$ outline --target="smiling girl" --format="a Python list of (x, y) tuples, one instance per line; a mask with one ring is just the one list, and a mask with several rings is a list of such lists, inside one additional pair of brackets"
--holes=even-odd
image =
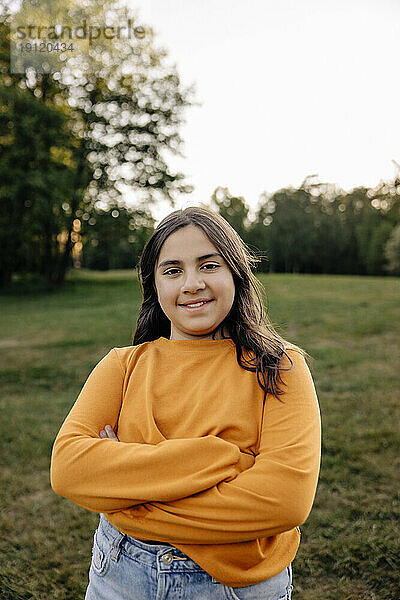
[(263, 309), (262, 287), (250, 269), (257, 262), (233, 228), (218, 214), (204, 207), (191, 207), (173, 212), (160, 223), (144, 249), (137, 269), (143, 298), (132, 346), (112, 349), (93, 369), (54, 442), (51, 466), (51, 481), (54, 491), (85, 508), (100, 513), (100, 521), (94, 539), (86, 600), (182, 600), (187, 599), (280, 600), (292, 598), (292, 563), (300, 542), (299, 526), (307, 519), (314, 499), (320, 465), (320, 420), (317, 396), (303, 349), (284, 340), (274, 329)]

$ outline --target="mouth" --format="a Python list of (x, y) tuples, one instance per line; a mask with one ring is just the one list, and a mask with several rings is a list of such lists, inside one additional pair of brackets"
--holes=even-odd
[(211, 300), (205, 301), (200, 302), (188, 305), (178, 305), (181, 307), (189, 311), (197, 311), (202, 309), (209, 304), (214, 301), (212, 298)]

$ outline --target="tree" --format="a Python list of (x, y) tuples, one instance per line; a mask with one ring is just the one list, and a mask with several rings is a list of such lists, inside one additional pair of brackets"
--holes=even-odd
[[(70, 110), (58, 87), (56, 80), (48, 75), (39, 76), (40, 84), (35, 85), (35, 79), (32, 72), (20, 73), (10, 72), (10, 16), (6, 6), (2, 11), (0, 26), (0, 104), (2, 108), (0, 151), (1, 197), (3, 210), (0, 220), (0, 234), (2, 253), (0, 265), (0, 286), (11, 284), (13, 272), (36, 272), (44, 276), (49, 284), (55, 281), (61, 265), (58, 240), (59, 233), (68, 226), (68, 201), (73, 195), (82, 193), (82, 186), (86, 187), (92, 177), (92, 170), (88, 162), (78, 167), (76, 156), (77, 139), (72, 135), (68, 126)], [(77, 172), (84, 175), (81, 187), (77, 181)]]
[(272, 269), (270, 264), (271, 256), (270, 248), (268, 247), (267, 236), (268, 236), (267, 227), (272, 221), (269, 211), (270, 207), (268, 203), (270, 197), (265, 191), (261, 195), (261, 202), (258, 208), (255, 219), (249, 226), (247, 233), (248, 244), (257, 249), (257, 253), (260, 259), (258, 270), (262, 272), (267, 272)]
[(82, 266), (87, 268), (103, 270), (125, 268), (136, 268), (139, 256), (145, 244), (153, 232), (155, 220), (147, 211), (139, 209), (131, 209), (117, 205), (109, 207), (107, 211), (96, 209), (92, 214), (84, 213), (81, 218), (82, 226), (80, 233), (83, 243)]
[(358, 222), (355, 228), (358, 246), (358, 252), (362, 266), (362, 272), (369, 275), (379, 275), (384, 274), (384, 260), (385, 262), (384, 248), (390, 234), (393, 229), (393, 225), (383, 212), (373, 207), (367, 193), (362, 208), (358, 216)]
[(288, 188), (279, 190), (271, 195), (263, 194), (255, 223), (251, 227), (249, 233), (249, 239), (254, 240), (258, 237), (262, 245), (260, 249), (266, 250), (269, 258), (269, 268), (271, 272), (304, 272), (311, 258), (315, 241), (315, 232), (313, 226), (311, 213), (306, 210), (309, 202), (309, 192), (302, 188), (297, 189)]
[[(117, 203), (126, 185), (140, 193), (145, 192), (148, 203), (154, 202), (160, 194), (173, 204), (176, 193), (189, 192), (193, 189), (183, 182), (184, 174), (169, 171), (165, 153), (180, 153), (181, 139), (178, 132), (184, 109), (191, 104), (192, 88), (183, 89), (175, 67), (168, 67), (163, 63), (167, 53), (154, 47), (152, 28), (143, 29), (145, 36), (108, 42), (104, 40), (87, 48), (79, 47), (79, 55), (60, 61), (59, 70), (53, 73), (42, 72), (38, 69), (20, 74), (7, 74), (9, 35), (2, 35), (0, 86), (24, 90), (34, 101), (56, 109), (65, 116), (70, 139), (69, 154), (61, 153), (73, 176), (61, 204), (63, 225), (56, 235), (52, 235), (53, 254), (60, 254), (59, 239), (61, 234), (64, 239), (56, 270), (47, 273), (49, 281), (61, 283), (64, 279), (74, 244), (74, 225), (80, 214), (90, 213), (98, 206)], [(18, 16), (24, 23), (24, 12), (32, 19), (32, 7), (37, 6), (43, 24), (47, 11), (49, 15), (57, 14), (57, 21), (78, 23), (85, 19), (105, 23), (126, 22), (130, 16), (128, 9), (108, 0), (101, 3), (96, 0), (62, 3), (58, 1), (32, 4), (24, 1)], [(54, 186), (46, 191), (43, 185), (42, 195), (51, 207), (54, 197)], [(19, 141), (15, 140), (4, 149), (3, 160), (8, 152), (9, 163)], [(40, 253), (44, 258), (41, 269), (44, 274), (49, 264), (48, 248)], [(18, 213), (16, 196), (8, 195), (14, 217)], [(30, 164), (25, 164), (24, 179), (31, 178)], [(57, 154), (58, 146), (48, 148), (48, 164), (52, 153)], [(38, 195), (33, 193), (30, 199), (33, 205), (39, 206)], [(46, 214), (38, 209), (35, 216), (39, 219)], [(4, 18), (3, 32), (9, 28), (8, 20)], [(31, 243), (37, 248), (39, 241), (30, 239)], [(16, 221), (12, 223), (14, 229), (20, 224)]]
[(0, 106), (2, 106), (0, 124), (0, 200), (2, 208), (0, 212), (0, 286), (8, 286), (11, 282), (13, 272), (42, 272), (49, 282), (58, 268), (59, 256), (57, 245), (57, 234), (66, 225), (62, 206), (74, 183), (74, 170), (68, 163), (67, 157), (71, 154), (71, 141), (66, 126), (66, 117), (58, 108), (39, 102), (27, 91), (13, 86), (0, 86)]
[(393, 228), (389, 238), (386, 243), (384, 252), (387, 263), (385, 266), (385, 270), (394, 275), (400, 275), (400, 224)]
[(221, 187), (217, 187), (214, 191), (211, 198), (212, 208), (218, 211), (221, 216), (227, 220), (230, 224), (245, 241), (246, 238), (248, 223), (248, 214), (249, 210), (243, 197), (232, 196), (227, 188)]

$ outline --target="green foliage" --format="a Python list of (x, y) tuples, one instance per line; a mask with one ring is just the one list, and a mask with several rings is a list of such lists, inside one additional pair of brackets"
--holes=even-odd
[(0, 200), (2, 208), (0, 215), (1, 250), (0, 255), (0, 285), (9, 283), (13, 271), (43, 272), (50, 280), (58, 266), (59, 256), (57, 242), (57, 235), (66, 224), (62, 203), (69, 194), (74, 181), (74, 169), (63, 160), (63, 155), (68, 155), (71, 151), (70, 137), (66, 129), (66, 118), (61, 110), (38, 101), (29, 91), (10, 86), (0, 86), (0, 105), (1, 109), (0, 134)]
[(249, 210), (243, 197), (238, 197), (232, 196), (227, 188), (218, 187), (214, 192), (211, 199), (211, 208), (216, 211), (227, 220), (243, 239), (246, 235), (246, 230), (248, 223), (248, 214)]
[(385, 274), (385, 246), (396, 221), (400, 219), (399, 210), (400, 205), (396, 180), (387, 190), (386, 197), (382, 197), (381, 191), (375, 191), (364, 188), (357, 188), (347, 193), (340, 192), (333, 187), (322, 184), (309, 184), (306, 180), (299, 189), (285, 188), (270, 195), (263, 194), (255, 219), (247, 228), (243, 237), (248, 244), (254, 246), (265, 255), (261, 270), (275, 272), (366, 274), (380, 275)]
[(366, 256), (366, 272), (369, 274), (382, 274), (385, 269), (385, 248), (393, 230), (392, 224), (387, 221), (381, 221), (372, 232)]
[(138, 209), (131, 209), (117, 205), (109, 207), (107, 211), (96, 209), (91, 214), (85, 213), (82, 219), (83, 226), (82, 231), (83, 243), (82, 266), (87, 268), (100, 270), (133, 268), (137, 265), (141, 251), (154, 230), (154, 220), (146, 211)]
[(389, 238), (386, 243), (385, 250), (385, 256), (388, 262), (386, 266), (386, 270), (395, 275), (400, 275), (400, 224), (393, 229)]
[[(115, 38), (107, 42), (103, 39), (87, 50), (82, 47), (74, 62), (66, 61), (65, 67), (60, 72), (59, 86), (73, 98), (74, 131), (85, 141), (85, 149), (95, 172), (89, 190), (90, 196), (110, 202), (116, 201), (121, 195), (121, 183), (139, 192), (146, 189), (148, 202), (152, 202), (159, 197), (166, 198), (173, 204), (176, 193), (192, 191), (192, 186), (185, 184), (183, 173), (171, 173), (165, 158), (168, 153), (178, 154), (182, 141), (178, 130), (183, 120), (183, 111), (192, 104), (193, 87), (184, 88), (175, 67), (171, 67), (165, 63), (167, 52), (155, 47), (153, 30), (146, 25), (144, 38)], [(119, 25), (130, 20), (134, 25), (138, 25), (129, 8), (109, 0), (100, 3), (96, 0), (88, 0), (83, 6), (78, 1), (67, 10), (78, 23), (84, 18), (96, 22)]]

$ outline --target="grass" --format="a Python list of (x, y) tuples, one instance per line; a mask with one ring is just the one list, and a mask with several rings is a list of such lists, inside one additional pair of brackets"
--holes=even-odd
[[(323, 451), (320, 481), (313, 510), (302, 530), (302, 543), (294, 564), (294, 600), (396, 600), (400, 599), (398, 522), (399, 512), (399, 367), (399, 279), (371, 277), (274, 274), (259, 276), (267, 289), (269, 317), (281, 334), (307, 350), (313, 358), (311, 368), (321, 407), (323, 430)], [(0, 405), (3, 416), (0, 426), (1, 461), (0, 514), (0, 599), (5, 600), (76, 600), (84, 597), (90, 560), (92, 537), (99, 517), (55, 495), (49, 486), (49, 458), (54, 437), (92, 367), (113, 347), (130, 346), (140, 301), (140, 291), (134, 275), (128, 271), (101, 272), (70, 272), (64, 289), (37, 293), (20, 285), (0, 297)]]

